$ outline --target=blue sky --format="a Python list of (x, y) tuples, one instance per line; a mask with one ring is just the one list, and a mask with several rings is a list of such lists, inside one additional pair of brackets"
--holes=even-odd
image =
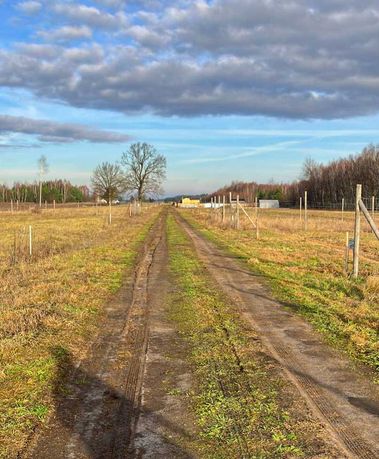
[(117, 161), (132, 141), (150, 142), (169, 159), (165, 194), (184, 194), (210, 191), (234, 180), (291, 181), (300, 178), (303, 160), (308, 157), (323, 162), (359, 151), (367, 144), (377, 142), (379, 131), (379, 87), (377, 49), (379, 37), (379, 9), (373, 1), (297, 0), (285, 2), (259, 0), (171, 1), (131, 1), (116, 0), (78, 1), (4, 1), (0, 2), (2, 25), (0, 31), (0, 183), (36, 179), (38, 156), (45, 154), (50, 165), (49, 178), (64, 177), (76, 183), (89, 183), (91, 172), (100, 161)]

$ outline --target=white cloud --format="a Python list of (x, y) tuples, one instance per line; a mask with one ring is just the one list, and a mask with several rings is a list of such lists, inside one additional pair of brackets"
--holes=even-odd
[(86, 141), (94, 143), (122, 143), (131, 140), (128, 135), (111, 131), (100, 130), (77, 124), (59, 123), (46, 120), (40, 120), (23, 117), (6, 115), (0, 115), (0, 133), (7, 134), (13, 134), (18, 133), (30, 135), (36, 135), (38, 139), (43, 142), (56, 143), (63, 143), (79, 141)]
[(83, 4), (73, 3), (58, 3), (53, 6), (53, 10), (56, 14), (61, 15), (73, 22), (85, 24), (90, 27), (96, 27), (108, 29), (115, 29), (126, 25), (126, 16), (121, 12), (117, 12), (116, 14), (112, 14), (102, 11), (97, 8), (88, 6)]
[(64, 26), (59, 28), (51, 30), (45, 31), (38, 31), (37, 35), (47, 40), (58, 41), (65, 41), (81, 39), (89, 39), (92, 35), (92, 31), (89, 27), (85, 26)]
[(41, 2), (37, 1), (24, 1), (26, 2), (21, 2), (17, 4), (17, 9), (27, 14), (34, 14), (40, 11), (42, 7), (42, 6)]

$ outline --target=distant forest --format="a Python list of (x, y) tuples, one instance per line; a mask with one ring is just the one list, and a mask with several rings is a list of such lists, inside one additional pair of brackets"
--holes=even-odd
[[(58, 203), (79, 202), (87, 201), (91, 199), (90, 189), (85, 185), (79, 186), (75, 186), (66, 180), (51, 180), (49, 181), (44, 181), (42, 185), (42, 202), (52, 203), (54, 200)], [(0, 202), (10, 202), (11, 200), (21, 202), (37, 202), (39, 199), (39, 185), (38, 181), (33, 183), (15, 183), (12, 187), (8, 187), (5, 185), (0, 185)]]
[(353, 203), (355, 198), (356, 183), (362, 184), (363, 196), (367, 199), (373, 196), (379, 197), (379, 146), (369, 145), (359, 154), (336, 160), (323, 165), (311, 159), (306, 160), (303, 167), (303, 175), (300, 180), (292, 183), (268, 184), (259, 184), (255, 182), (234, 182), (230, 185), (224, 187), (209, 195), (209, 197), (220, 195), (227, 195), (230, 191), (234, 195), (239, 194), (240, 198), (248, 202), (253, 202), (255, 198), (262, 199), (277, 199), (284, 205), (293, 205), (299, 202), (299, 197), (304, 195), (304, 190), (308, 192), (309, 203), (314, 207), (337, 207), (344, 197), (346, 203)]

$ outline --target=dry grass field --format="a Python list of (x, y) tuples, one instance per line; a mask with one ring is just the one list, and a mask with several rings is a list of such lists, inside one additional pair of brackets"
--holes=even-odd
[[(120, 287), (122, 279), (131, 273), (138, 247), (159, 213), (159, 207), (144, 208), (141, 215), (130, 218), (127, 207), (113, 208), (113, 225), (107, 225), (108, 210), (104, 208), (94, 209), (71, 209), (49, 210), (40, 213), (24, 212), (14, 213), (0, 212), (0, 271), (1, 275), (0, 298), (0, 458), (16, 457), (16, 452), (21, 450), (37, 425), (47, 419), (53, 408), (54, 403), (51, 393), (51, 386), (57, 371), (57, 357), (61, 354), (70, 353), (76, 360), (84, 356), (96, 331), (103, 306), (112, 293)], [(28, 255), (28, 229), (30, 224), (33, 230), (33, 256)]]
[[(199, 228), (205, 235), (246, 261), (253, 272), (260, 274), (269, 281), (274, 295), (288, 306), (302, 314), (331, 342), (345, 350), (353, 356), (375, 368), (379, 366), (379, 243), (362, 218), (360, 277), (354, 280), (344, 269), (344, 259), (346, 235), (347, 230), (353, 238), (354, 216), (352, 212), (345, 212), (343, 222), (339, 211), (308, 211), (308, 219), (307, 232), (304, 228), (304, 223), (299, 217), (299, 211), (286, 209), (259, 211), (259, 240), (256, 239), (256, 231), (242, 211), (240, 230), (231, 229), (229, 224), (230, 218), (227, 211), (225, 224), (221, 220), (221, 210), (197, 209), (181, 209), (181, 214)], [(255, 222), (255, 209), (246, 209)], [(352, 269), (352, 254), (350, 250), (350, 273)]]

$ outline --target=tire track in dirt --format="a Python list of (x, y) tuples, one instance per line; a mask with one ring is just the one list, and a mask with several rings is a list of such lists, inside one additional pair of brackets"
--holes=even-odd
[(138, 258), (133, 281), (124, 285), (108, 306), (98, 335), (95, 339), (87, 358), (78, 364), (71, 361), (70, 356), (65, 356), (60, 366), (62, 374), (58, 375), (54, 392), (57, 402), (56, 412), (50, 422), (36, 437), (22, 457), (37, 459), (67, 459), (124, 458), (128, 456), (128, 449), (134, 431), (139, 409), (140, 395), (148, 337), (148, 280), (155, 253), (162, 238), (164, 227), (165, 215), (161, 215), (147, 237)]
[(196, 436), (196, 424), (192, 411), (189, 406), (188, 392), (192, 387), (192, 370), (188, 361), (188, 350), (187, 345), (176, 329), (173, 321), (169, 318), (170, 296), (176, 287), (169, 274), (169, 257), (166, 230), (155, 252), (154, 261), (149, 272), (148, 285), (149, 317), (149, 336), (145, 362), (138, 417), (129, 448), (131, 458), (163, 458), (188, 459), (198, 457), (194, 451), (193, 443)]
[(378, 439), (379, 435), (379, 399), (378, 388), (373, 384), (363, 368), (355, 367), (349, 359), (323, 343), (318, 335), (305, 320), (293, 313), (286, 310), (277, 302), (273, 300), (257, 275), (252, 274), (248, 269), (204, 238), (176, 212), (175, 218), (192, 240), (198, 255), (220, 287), (222, 291), (235, 301), (244, 319), (249, 322), (260, 336), (263, 344), (271, 355), (280, 363), (286, 376), (298, 389), (313, 411), (326, 426), (334, 440), (348, 457), (355, 457), (365, 459), (373, 459), (379, 457)]

